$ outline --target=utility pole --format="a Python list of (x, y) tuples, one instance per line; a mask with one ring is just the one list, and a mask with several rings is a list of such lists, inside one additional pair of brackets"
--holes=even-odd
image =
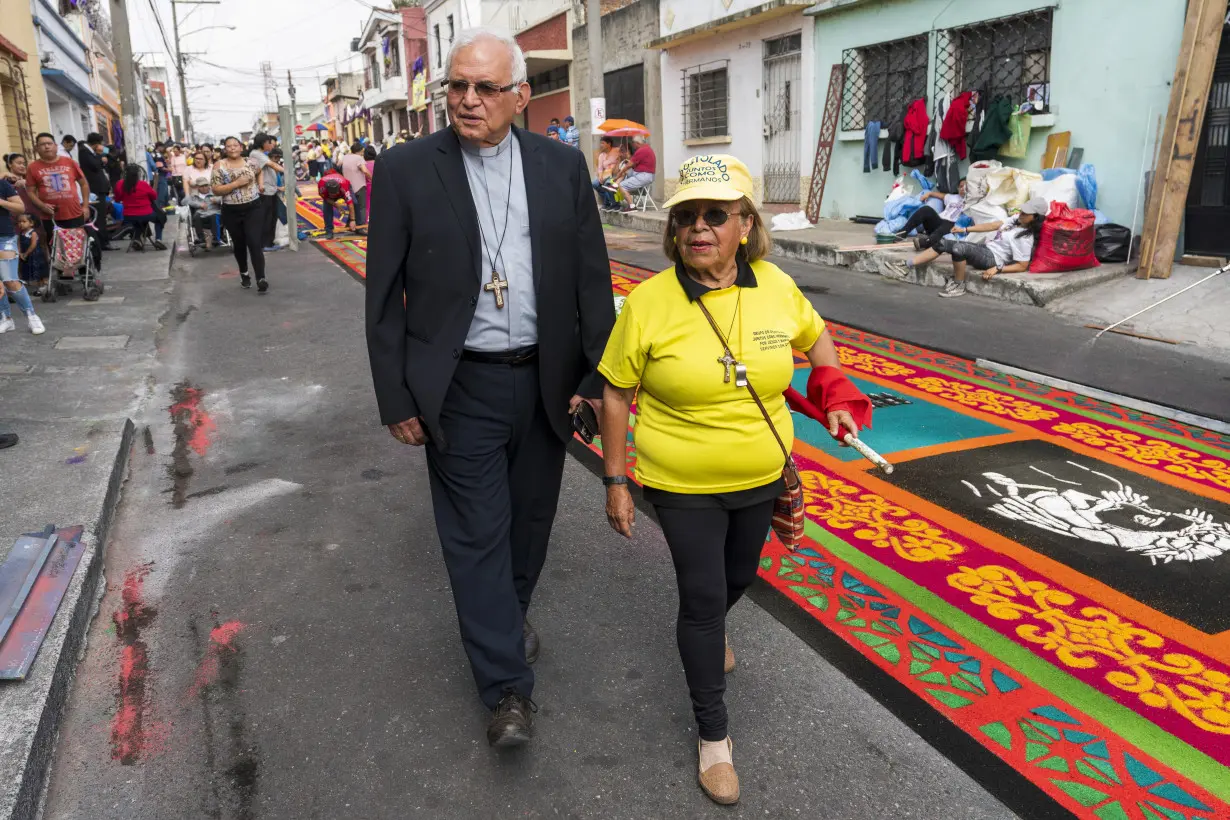
[[(293, 252), (299, 249), (296, 206), (298, 185), (294, 157), (294, 149), (297, 123), (296, 91), (289, 68), (287, 71), (288, 93), (290, 99), (289, 122), (286, 117), (286, 108), (280, 116), (283, 148), (284, 186), (284, 195), (287, 218), (287, 226), (289, 247)], [(332, 207), (327, 202), (324, 207)]]
[(112, 22), (113, 46), (116, 58), (121, 102), (122, 119), (125, 138), (125, 148), (135, 140), (140, 140), (137, 145), (144, 144), (144, 140), (139, 137), (140, 132), (137, 125), (137, 113), (139, 109), (137, 102), (135, 78), (135, 69), (126, 4), (126, 0), (110, 0), (110, 17)]
[(177, 6), (182, 5), (220, 5), (221, 0), (171, 0), (172, 11), (173, 33), (175, 44), (175, 57), (179, 78), (179, 82), (183, 115), (183, 135), (186, 142), (191, 143), (195, 142), (187, 95), (186, 82), (184, 70), (184, 56), (180, 41), (179, 24)]
[(606, 119), (606, 104), (604, 94), (603, 50), (601, 27), (601, 0), (587, 0), (586, 28), (587, 33), (590, 86), (590, 118), (589, 153), (587, 158), (591, 164), (591, 170), (595, 170), (594, 165), (598, 153), (599, 137), (596, 133), (598, 125)]

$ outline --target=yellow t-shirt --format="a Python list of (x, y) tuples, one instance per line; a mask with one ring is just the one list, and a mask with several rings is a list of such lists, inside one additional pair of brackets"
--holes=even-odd
[(672, 267), (644, 282), (627, 297), (598, 369), (614, 386), (628, 388), (640, 384), (635, 440), (637, 451), (636, 477), (645, 486), (685, 494), (730, 492), (760, 487), (779, 478), (783, 465), (782, 451), (747, 389), (736, 386), (733, 370), (730, 383), (724, 383), (723, 346), (690, 294), (698, 294), (729, 341), (735, 359), (747, 366), (749, 381), (761, 397), (788, 449), (793, 443), (793, 421), (782, 395), (795, 372), (792, 350), (809, 351), (824, 330), (824, 322), (788, 275), (767, 261), (741, 263), (735, 286), (710, 292)]

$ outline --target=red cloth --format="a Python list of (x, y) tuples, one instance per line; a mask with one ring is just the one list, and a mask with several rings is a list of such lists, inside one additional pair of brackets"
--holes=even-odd
[(960, 159), (967, 159), (967, 146), (966, 142), (969, 107), (971, 103), (973, 92), (965, 92), (954, 99), (947, 110), (939, 137), (949, 143)]
[[(84, 175), (77, 163), (71, 159), (58, 156), (51, 162), (36, 160), (29, 162), (26, 178), (27, 187), (44, 203), (55, 208), (54, 219), (67, 220), (75, 219), (84, 215), (78, 181), (84, 179)], [(45, 212), (39, 212), (38, 217), (46, 218)]]
[[(812, 369), (807, 386), (807, 398), (790, 387), (783, 393), (787, 403), (794, 411), (802, 413), (828, 427), (827, 413), (839, 410), (849, 411), (859, 429), (871, 428), (873, 406), (870, 400), (849, 380), (841, 369), (836, 367), (821, 367)], [(839, 435), (844, 436), (844, 431), (839, 431)]]
[(905, 133), (902, 152), (902, 163), (908, 165), (923, 164), (926, 145), (927, 132), (930, 122), (925, 99), (917, 99), (910, 104), (904, 118)]
[[(339, 173), (332, 171), (322, 177), (318, 183), (318, 192), (322, 200), (332, 202), (343, 201), (350, 202), (352, 198), (352, 189), (350, 183)], [(328, 196), (326, 180), (335, 180), (340, 184), (341, 194), (337, 199), (332, 199)]]
[(157, 194), (151, 186), (143, 180), (139, 180), (132, 191), (128, 191), (123, 180), (115, 185), (114, 194), (114, 199), (122, 205), (125, 217), (135, 217), (148, 216), (153, 213)]

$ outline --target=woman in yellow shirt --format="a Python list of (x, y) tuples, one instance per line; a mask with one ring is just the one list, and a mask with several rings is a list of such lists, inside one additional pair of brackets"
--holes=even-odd
[[(820, 316), (786, 273), (763, 259), (772, 243), (752, 200), (753, 185), (747, 167), (732, 156), (694, 156), (680, 169), (680, 188), (666, 205), (670, 210), (663, 250), (675, 265), (638, 286), (626, 299), (598, 370), (608, 381), (604, 397), (602, 429), (615, 432), (627, 429), (631, 403), (637, 398), (637, 478), (657, 513), (675, 565), (680, 599), (676, 634), (699, 730), (699, 783), (711, 800), (728, 805), (740, 797), (724, 703), (725, 674), (734, 668), (734, 657), (725, 638), (725, 616), (754, 579), (776, 499), (783, 490), (783, 452), (745, 385), (751, 381), (788, 449), (793, 441), (792, 419), (782, 395), (794, 374), (793, 350), (803, 351), (814, 367), (840, 367), (838, 354)], [(630, 538), (635, 509), (626, 482), (626, 441), (617, 433), (603, 438), (608, 518), (613, 528)], [(859, 429), (847, 409), (826, 414), (831, 434)], [(703, 303), (726, 340), (733, 362), (698, 304)]]

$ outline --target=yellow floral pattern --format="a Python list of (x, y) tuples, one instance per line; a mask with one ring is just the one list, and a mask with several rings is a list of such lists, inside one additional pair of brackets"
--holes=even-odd
[(1015, 628), (1018, 636), (1055, 654), (1062, 663), (1074, 669), (1090, 670), (1106, 667), (1104, 679), (1114, 687), (1134, 695), (1146, 706), (1175, 712), (1201, 729), (1230, 736), (1230, 674), (1210, 668), (1193, 656), (1164, 651), (1165, 639), (1099, 607), (1083, 607), (1077, 615), (1065, 610), (1076, 601), (1069, 593), (1051, 588), (1043, 581), (1027, 580), (1015, 571), (999, 566), (964, 567), (947, 577), (948, 585), (969, 595), (972, 603), (984, 607), (993, 618), (1010, 621), (1029, 620)]
[(842, 366), (876, 375), (890, 377), (914, 375), (917, 371), (903, 364), (863, 351), (843, 345), (836, 345)]
[(1056, 424), (1051, 431), (1147, 466), (1162, 466), (1165, 471), (1186, 477), (1210, 482), (1230, 490), (1230, 463), (1209, 456), (1205, 454), (1181, 448), (1170, 442), (1149, 438), (1121, 429), (1102, 426), (1087, 422)]
[(945, 531), (908, 510), (874, 494), (823, 473), (805, 470), (800, 473), (804, 491), (805, 510), (808, 515), (830, 529), (844, 531), (853, 530), (853, 536), (878, 548), (891, 549), (900, 557), (911, 562), (949, 561), (966, 551), (964, 547), (946, 537)]
[(1023, 421), (1048, 421), (1059, 417), (1060, 413), (1025, 400), (987, 389), (957, 381), (931, 376), (908, 379), (907, 383), (939, 397), (986, 412)]

